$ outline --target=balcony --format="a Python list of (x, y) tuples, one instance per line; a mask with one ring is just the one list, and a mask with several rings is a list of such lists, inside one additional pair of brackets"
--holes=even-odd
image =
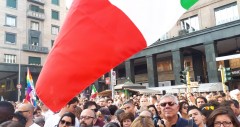
[(29, 44), (23, 44), (23, 51), (33, 52), (38, 53), (42, 53), (47, 54), (49, 51), (47, 47), (43, 47)]
[(45, 20), (45, 14), (43, 13), (37, 12), (30, 10), (28, 10), (27, 13), (27, 17), (30, 18), (31, 18), (43, 21)]
[(29, 0), (27, 1), (32, 2), (40, 5), (44, 5), (45, 4), (45, 0)]

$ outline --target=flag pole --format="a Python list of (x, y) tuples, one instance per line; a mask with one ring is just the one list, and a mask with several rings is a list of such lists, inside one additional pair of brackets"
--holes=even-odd
[(112, 99), (114, 99), (114, 95), (115, 91), (114, 92), (114, 87), (116, 84), (116, 73), (117, 72), (113, 71), (113, 69), (111, 69), (111, 78), (110, 76), (111, 80), (111, 87), (112, 95)]

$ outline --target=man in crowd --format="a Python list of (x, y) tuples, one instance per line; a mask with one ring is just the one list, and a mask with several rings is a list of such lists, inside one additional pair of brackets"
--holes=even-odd
[(100, 107), (104, 107), (107, 106), (105, 98), (100, 98), (98, 102), (98, 103)]
[(207, 99), (205, 98), (206, 97), (200, 96), (195, 99), (195, 103), (198, 108), (202, 105), (207, 103)]
[(150, 96), (150, 97), (149, 101), (151, 105), (154, 105), (157, 101), (157, 97), (154, 95)]
[[(99, 106), (95, 103), (97, 102), (92, 101), (88, 101), (84, 103), (83, 108), (85, 109), (89, 109), (95, 112), (96, 114), (98, 112), (98, 108)], [(95, 126), (103, 127), (104, 126), (104, 122), (101, 120), (97, 118), (96, 122), (95, 123), (94, 122)]]
[(195, 106), (189, 106), (187, 112), (189, 117), (192, 118), (197, 125), (199, 127), (205, 127), (206, 125), (204, 123), (204, 117), (201, 112), (200, 109)]
[(148, 103), (148, 99), (146, 97), (142, 96), (140, 100), (140, 111), (147, 110)]
[(187, 96), (188, 101), (189, 105), (195, 105), (195, 99), (193, 94), (192, 93), (188, 93)]
[(107, 105), (108, 107), (113, 104), (113, 99), (109, 98), (107, 100)]
[[(75, 114), (75, 109), (76, 109), (79, 102), (79, 101), (77, 97), (75, 97), (67, 103), (67, 105), (62, 108), (59, 113), (56, 114), (49, 117), (46, 122), (44, 126), (45, 127), (55, 127), (55, 125), (57, 125), (62, 115), (67, 112), (71, 112), (71, 113)], [(76, 117), (75, 127), (79, 127), (79, 123)]]
[(0, 101), (0, 124), (4, 122), (12, 119), (14, 112), (14, 107), (10, 102), (4, 101)]
[(81, 112), (80, 119), (80, 127), (93, 127), (97, 120), (96, 115), (94, 111), (90, 109), (85, 109)]
[(26, 118), (27, 122), (25, 127), (40, 127), (40, 126), (33, 122), (34, 114), (33, 116), (34, 110), (34, 108), (32, 104), (28, 103), (27, 104), (25, 103), (23, 104), (22, 104), (18, 107), (17, 112), (21, 113), (25, 118)]
[[(167, 94), (162, 97), (161, 96), (160, 102), (161, 110), (163, 117), (164, 118), (166, 122), (164, 124), (168, 127), (183, 127), (188, 126), (190, 122), (189, 122), (186, 120), (178, 116), (179, 107), (178, 100), (175, 96)], [(193, 127), (197, 127), (198, 126), (194, 123), (192, 123), (193, 125)]]
[(135, 105), (134, 105), (132, 100), (126, 100), (128, 101), (124, 102), (123, 107), (123, 111), (124, 109), (125, 113), (130, 113), (134, 114), (135, 119), (138, 115), (136, 113), (135, 109)]

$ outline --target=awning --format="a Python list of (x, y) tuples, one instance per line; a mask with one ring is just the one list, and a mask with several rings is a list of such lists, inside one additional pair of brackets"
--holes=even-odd
[(114, 87), (115, 90), (126, 89), (133, 89), (131, 88), (136, 89), (144, 89), (147, 87), (139, 84), (119, 84), (115, 86)]
[(138, 92), (140, 94), (160, 94), (160, 91), (156, 90), (148, 89), (127, 89), (131, 91)]

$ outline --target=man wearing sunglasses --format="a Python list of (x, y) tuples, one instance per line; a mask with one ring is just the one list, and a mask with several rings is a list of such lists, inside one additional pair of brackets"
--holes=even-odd
[(22, 104), (20, 105), (19, 105), (18, 109), (16, 111), (22, 114), (26, 119), (27, 120), (26, 127), (40, 127), (40, 126), (33, 122), (34, 114), (33, 116), (34, 108), (32, 104)]
[[(179, 108), (178, 99), (173, 95), (167, 94), (163, 96), (160, 99), (160, 103), (161, 111), (163, 115), (163, 120), (164, 118), (166, 122), (164, 124), (168, 127), (185, 127), (189, 126), (193, 127), (197, 127), (198, 126), (194, 123), (192, 123), (187, 120), (186, 120), (182, 118), (178, 115)], [(193, 124), (191, 125), (189, 125), (189, 123)]]

